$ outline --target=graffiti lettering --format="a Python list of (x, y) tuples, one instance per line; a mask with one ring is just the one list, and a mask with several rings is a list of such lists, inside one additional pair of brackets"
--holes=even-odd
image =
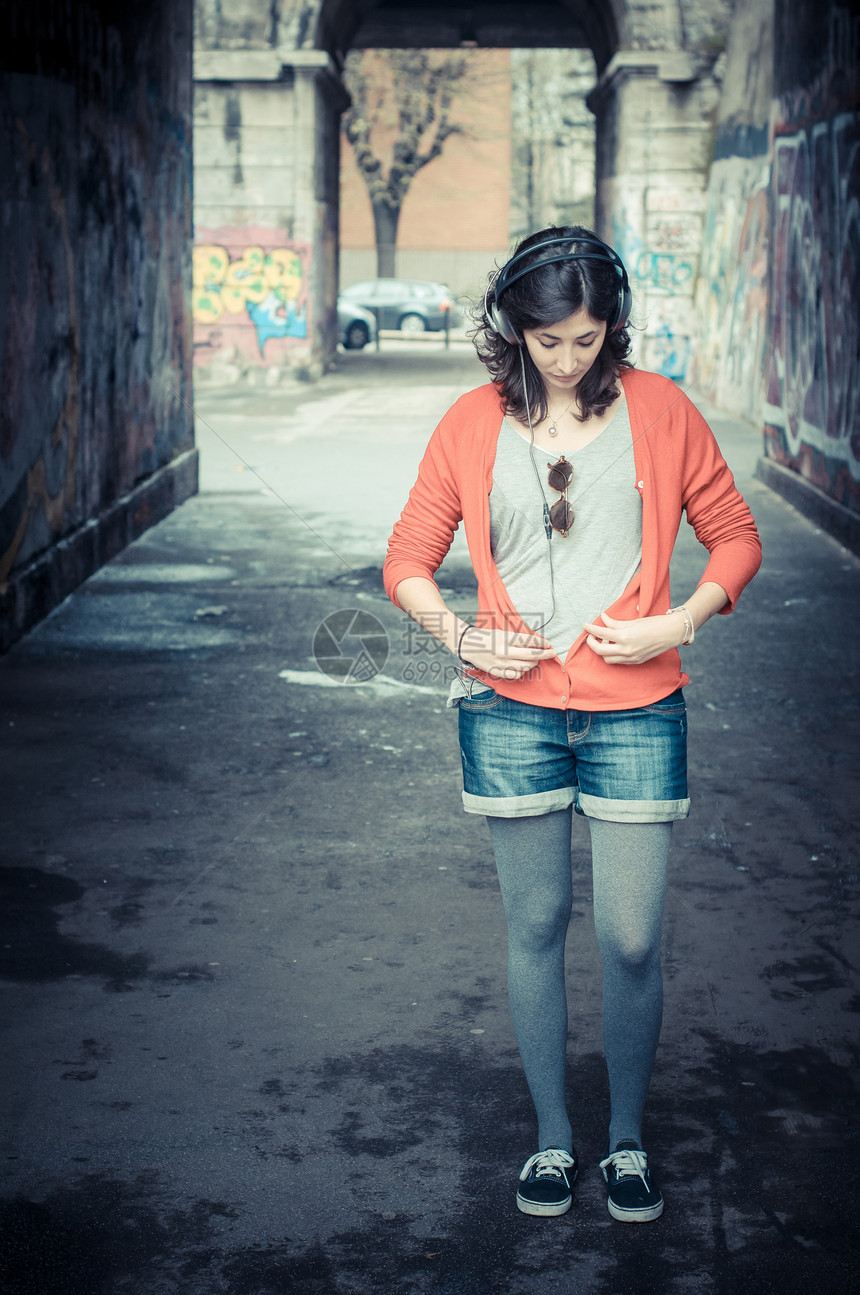
[(766, 435), (775, 458), (797, 469), (846, 505), (857, 507), (860, 502), (860, 389), (858, 303), (860, 292), (860, 113), (846, 113), (797, 131), (777, 136), (774, 142), (771, 233), (771, 341), (766, 394)]
[(767, 328), (768, 290), (767, 231), (768, 227), (767, 168), (764, 159), (733, 158), (716, 161), (711, 172), (711, 199), (704, 231), (702, 258), (695, 300), (700, 336), (696, 349), (696, 380), (718, 402), (751, 419), (761, 407)]
[(688, 289), (694, 273), (694, 266), (686, 256), (679, 257), (672, 253), (642, 249), (632, 260), (632, 276), (642, 285), (652, 290), (666, 292), (672, 292), (682, 289)]
[(649, 367), (678, 381), (686, 376), (691, 350), (692, 317), (690, 307), (695, 277), (695, 261), (700, 238), (701, 214), (689, 208), (701, 197), (685, 191), (658, 190), (652, 197), (653, 201), (637, 203), (621, 198), (613, 223), (613, 240), (627, 266), (632, 286), (638, 288), (638, 313), (645, 323), (644, 358)]
[(245, 246), (240, 255), (232, 259), (226, 246), (215, 243), (201, 243), (193, 248), (193, 284), (192, 313), (196, 324), (209, 327), (233, 317), (245, 316), (255, 330), (259, 354), (263, 354), (265, 343), (271, 338), (306, 338), (308, 334), (306, 301), (307, 295), (303, 259), (298, 251), (284, 247), (277, 247), (267, 252), (262, 245)]
[(649, 332), (649, 343), (647, 355), (649, 366), (658, 372), (677, 381), (683, 380), (690, 360), (691, 343), (689, 335), (677, 336), (669, 324), (663, 324)]

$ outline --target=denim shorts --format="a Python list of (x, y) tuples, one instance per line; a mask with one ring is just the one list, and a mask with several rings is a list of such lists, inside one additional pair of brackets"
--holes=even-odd
[(506, 698), (490, 689), (459, 700), (459, 734), (464, 781), (463, 806), (466, 812), (503, 817), (527, 817), (575, 806), (577, 812), (589, 817), (617, 822), (662, 822), (683, 819), (689, 814), (686, 771), (686, 707), (682, 689), (653, 703), (629, 710), (589, 712), (541, 707)]

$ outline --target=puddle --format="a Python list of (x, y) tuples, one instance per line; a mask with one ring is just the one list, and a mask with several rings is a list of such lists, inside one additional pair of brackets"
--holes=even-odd
[(144, 975), (149, 957), (139, 952), (129, 956), (122, 956), (99, 944), (80, 943), (64, 936), (57, 930), (61, 915), (54, 910), (81, 899), (85, 890), (73, 879), (29, 867), (1, 867), (0, 872), (0, 977), (14, 981), (43, 982), (58, 980), (72, 975), (97, 977), (106, 981), (106, 988), (121, 989), (130, 981)]

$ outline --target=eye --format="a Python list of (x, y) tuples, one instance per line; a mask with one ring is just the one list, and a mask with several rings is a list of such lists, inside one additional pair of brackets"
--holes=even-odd
[(585, 348), (590, 348), (594, 344), (597, 339), (597, 335), (595, 335), (586, 341), (581, 341), (581, 345)]

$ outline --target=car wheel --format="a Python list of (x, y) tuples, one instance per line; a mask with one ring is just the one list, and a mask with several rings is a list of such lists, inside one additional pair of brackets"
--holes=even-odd
[(346, 331), (344, 345), (346, 349), (362, 349), (367, 345), (370, 339), (369, 330), (366, 324), (359, 320), (351, 322)]
[(410, 313), (402, 317), (400, 323), (400, 329), (403, 333), (412, 334), (416, 334), (423, 333), (426, 329), (426, 323), (424, 319), (420, 314)]

